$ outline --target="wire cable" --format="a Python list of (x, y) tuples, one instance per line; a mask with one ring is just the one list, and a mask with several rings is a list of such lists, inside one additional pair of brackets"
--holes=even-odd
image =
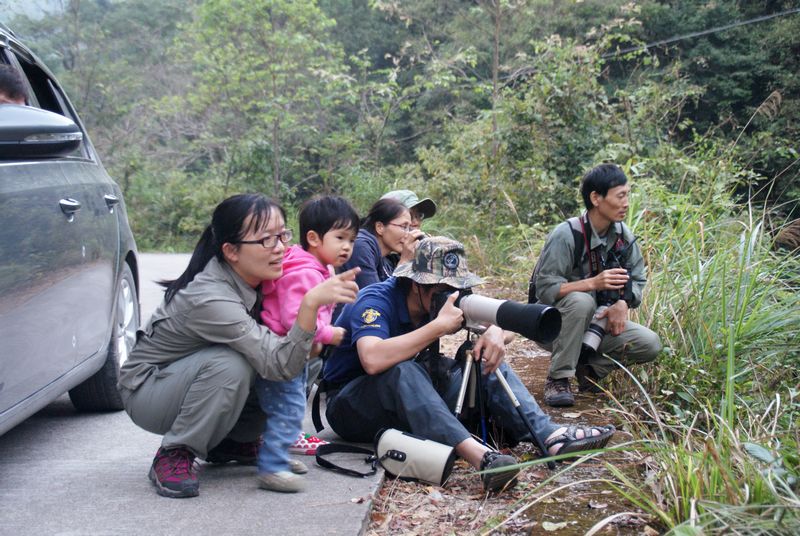
[(675, 36), (643, 45), (631, 47), (610, 53), (601, 55), (602, 60), (637, 51), (643, 51), (675, 42), (720, 32), (743, 26), (760, 22), (788, 15), (800, 13), (800, 7), (743, 21), (739, 21), (725, 25), (712, 28), (678, 36)]

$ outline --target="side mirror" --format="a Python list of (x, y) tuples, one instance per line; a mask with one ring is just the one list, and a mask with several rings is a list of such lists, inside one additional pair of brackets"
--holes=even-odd
[(71, 120), (61, 115), (37, 108), (11, 104), (2, 104), (0, 108), (0, 160), (14, 160), (34, 158), (54, 158), (68, 155), (79, 148), (83, 139), (83, 135), (79, 127)]

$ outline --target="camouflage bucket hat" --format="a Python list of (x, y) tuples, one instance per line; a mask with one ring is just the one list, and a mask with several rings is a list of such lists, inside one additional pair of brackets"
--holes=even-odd
[(458, 289), (464, 289), (484, 283), (482, 279), (468, 270), (463, 244), (445, 237), (438, 236), (423, 238), (417, 246), (414, 260), (399, 265), (394, 272), (393, 276), (408, 278), (423, 285), (445, 284)]

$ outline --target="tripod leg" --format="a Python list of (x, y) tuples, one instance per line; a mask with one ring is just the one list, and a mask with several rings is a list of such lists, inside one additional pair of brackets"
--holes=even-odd
[(472, 355), (471, 351), (468, 351), (466, 356), (462, 380), (456, 405), (454, 411), (455, 416), (457, 417), (461, 414), (470, 376), (472, 364)]
[(476, 371), (476, 390), (478, 399), (477, 402), (479, 407), (480, 415), (481, 435), (482, 441), (486, 446), (487, 442), (487, 434), (485, 412), (485, 404), (483, 400), (482, 372), (481, 361), (478, 361)]
[[(523, 411), (520, 403), (516, 396), (513, 392), (507, 381), (498, 368), (494, 371), (496, 377), (511, 401), (518, 414), (526, 426), (537, 447), (541, 450), (543, 457), (547, 457), (549, 455), (542, 440), (536, 435), (529, 420)], [(547, 463), (548, 468), (555, 469), (555, 464), (552, 460)]]

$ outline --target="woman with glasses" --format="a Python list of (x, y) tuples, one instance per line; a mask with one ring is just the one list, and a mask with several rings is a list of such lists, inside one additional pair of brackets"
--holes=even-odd
[(402, 260), (413, 258), (417, 237), (423, 234), (417, 229), (413, 229), (410, 211), (402, 202), (391, 198), (383, 198), (376, 202), (363, 220), (354, 244), (351, 259), (341, 267), (347, 270), (358, 266), (361, 270), (356, 278), (356, 282), (360, 288), (385, 280), (392, 275), (396, 264), (388, 257), (393, 253), (400, 255)]
[(216, 207), (210, 224), (202, 234), (185, 272), (176, 280), (161, 282), (166, 288), (164, 300), (142, 330), (128, 360), (121, 367), (119, 386), (127, 413), (139, 427), (164, 437), (148, 474), (160, 495), (170, 497), (191, 497), (199, 494), (199, 481), (194, 461), (197, 457), (212, 463), (236, 462), (255, 465), (259, 439), (265, 420), (252, 386), (257, 375), (272, 380), (288, 380), (303, 372), (315, 333), (317, 312), (324, 304), (353, 302), (358, 289), (355, 280), (357, 269), (334, 276), (309, 290), (302, 299), (295, 323), (285, 336), (278, 336), (257, 322), (261, 301), (260, 282), (280, 278), (285, 247), (293, 235), (285, 226), (285, 213), (278, 204), (258, 193), (230, 196)]

